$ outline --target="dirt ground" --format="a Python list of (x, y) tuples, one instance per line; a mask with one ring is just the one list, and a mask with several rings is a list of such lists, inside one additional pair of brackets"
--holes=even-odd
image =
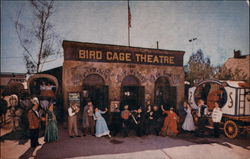
[(229, 159), (233, 159), (237, 158), (241, 159), (250, 158), (250, 140), (249, 136), (240, 136), (236, 139), (228, 139), (223, 135), (219, 138), (205, 137), (207, 138), (199, 138), (190, 133), (183, 133), (175, 137), (164, 137), (152, 135), (140, 137), (137, 137), (133, 131), (130, 131), (130, 137), (124, 138), (119, 135), (111, 138), (105, 137), (97, 138), (93, 136), (88, 136), (76, 138), (69, 138), (67, 131), (61, 124), (59, 127), (59, 141), (52, 143), (43, 143), (43, 136), (39, 140), (42, 145), (34, 149), (29, 148), (30, 144), (28, 140), (18, 140), (16, 139), (10, 140), (11, 136), (10, 134), (8, 139), (1, 141), (1, 158), (5, 159), (20, 158), (26, 159), (27, 158), (48, 159), (71, 158), (92, 158), (90, 159), (99, 158), (133, 158), (137, 159), (144, 158), (154, 159), (169, 158), (200, 158), (204, 159), (208, 158), (219, 159), (227, 157)]

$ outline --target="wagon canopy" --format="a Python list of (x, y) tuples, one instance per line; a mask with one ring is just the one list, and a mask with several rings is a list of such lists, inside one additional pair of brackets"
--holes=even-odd
[(214, 103), (217, 101), (222, 109), (224, 115), (239, 116), (249, 116), (250, 114), (250, 90), (249, 83), (247, 83), (243, 81), (237, 81), (209, 80), (205, 80), (198, 83), (193, 87), (192, 86), (189, 90), (189, 102), (193, 108), (197, 108), (197, 100), (199, 99), (203, 99), (208, 106), (211, 111), (214, 107)]
[(58, 93), (58, 88), (59, 86), (57, 78), (49, 74), (36, 74), (34, 75), (33, 75), (29, 78), (27, 83), (28, 87), (30, 93), (34, 95), (40, 95), (40, 91), (41, 85), (47, 83), (45, 84), (53, 85), (54, 87), (54, 92), (57, 93)]

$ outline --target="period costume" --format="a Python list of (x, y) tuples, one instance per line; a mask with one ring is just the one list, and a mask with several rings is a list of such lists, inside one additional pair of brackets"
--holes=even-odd
[(69, 136), (71, 137), (75, 136), (79, 136), (78, 132), (77, 123), (77, 113), (79, 112), (79, 108), (77, 107), (78, 108), (74, 107), (76, 108), (69, 107), (68, 110), (68, 126)]
[(38, 139), (39, 137), (40, 120), (40, 116), (37, 110), (34, 110), (32, 109), (28, 111), (28, 117), (29, 125), (30, 137), (31, 143), (31, 147), (33, 147), (33, 148), (39, 145)]
[(212, 114), (212, 118), (214, 130), (214, 137), (216, 137), (216, 138), (220, 136), (219, 129), (219, 123), (221, 122), (222, 114), (223, 114), (221, 108), (216, 108), (216, 106), (213, 110)]
[(187, 113), (185, 109), (183, 104), (182, 104), (180, 105), (179, 106), (178, 113), (179, 119), (179, 123), (181, 126), (181, 128), (186, 118)]
[(195, 129), (195, 127), (193, 117), (191, 113), (191, 108), (186, 108), (188, 109), (183, 109), (185, 110), (187, 114), (185, 118), (184, 122), (182, 126), (182, 129), (186, 131), (194, 131)]
[(46, 90), (46, 86), (47, 85), (43, 84), (41, 85), (40, 86), (40, 91), (42, 91)]
[(162, 115), (160, 111), (158, 109), (157, 111), (153, 111), (152, 116), (153, 120), (152, 118), (152, 123), (151, 127), (152, 125), (151, 130), (153, 130), (155, 134), (155, 135), (159, 136), (160, 131), (162, 126)]
[(45, 99), (44, 100), (40, 100), (40, 105), (43, 110), (46, 110), (49, 104), (49, 101)]
[(47, 142), (52, 142), (57, 140), (58, 138), (58, 131), (56, 118), (54, 113), (50, 111), (47, 111), (47, 124), (45, 132), (45, 136), (44, 141)]
[(205, 127), (207, 123), (208, 107), (206, 105), (202, 105), (198, 107), (198, 113), (197, 111), (198, 121), (198, 128), (196, 132), (196, 135), (200, 137), (204, 137), (205, 129)]
[(127, 137), (128, 135), (129, 120), (130, 115), (130, 111), (128, 110), (123, 110), (121, 113), (122, 123), (122, 127), (123, 137)]
[(147, 111), (145, 114), (145, 126), (144, 124), (145, 131), (145, 135), (149, 135), (151, 133), (153, 124), (153, 111), (149, 110), (151, 111)]
[(84, 108), (83, 115), (83, 123), (84, 135), (87, 135), (90, 128), (91, 134), (92, 135), (94, 136), (94, 134), (95, 123), (94, 118), (94, 113), (93, 106), (86, 105)]
[(6, 121), (6, 117), (7, 107), (8, 109), (7, 105), (7, 101), (3, 98), (1, 96), (0, 103), (0, 113), (1, 125), (3, 123), (4, 125)]
[(40, 91), (41, 91), (40, 95), (43, 96), (48, 97), (55, 98), (55, 94), (53, 90), (53, 88), (56, 86), (50, 85), (40, 85)]
[(121, 124), (122, 126), (121, 112), (111, 112), (111, 130), (112, 136), (116, 136), (122, 129)]
[(164, 136), (168, 136), (166, 135), (173, 136), (174, 136), (178, 134), (177, 125), (177, 121), (178, 117), (175, 112), (171, 111), (173, 112), (169, 111), (164, 111), (163, 113), (167, 114), (167, 117), (165, 117), (164, 124), (164, 125), (161, 131), (161, 135)]
[(95, 136), (97, 137), (101, 137), (107, 135), (109, 135), (110, 132), (108, 128), (105, 120), (102, 116), (101, 114), (104, 114), (105, 112), (100, 110), (96, 112), (95, 111), (94, 118), (96, 121), (96, 131)]
[(140, 137), (144, 135), (144, 116), (143, 112), (136, 112), (134, 116), (135, 118), (136, 124), (135, 122), (136, 126), (136, 132), (138, 137)]
[(46, 90), (47, 96), (48, 96), (52, 98), (55, 98), (55, 94), (53, 90), (54, 87), (56, 87), (52, 85), (48, 85), (46, 86)]

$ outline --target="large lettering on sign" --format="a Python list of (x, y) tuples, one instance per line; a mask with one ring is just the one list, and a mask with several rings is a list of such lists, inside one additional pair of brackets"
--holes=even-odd
[(105, 49), (99, 48), (82, 48), (76, 47), (78, 48), (73, 48), (70, 55), (68, 54), (65, 59), (68, 60), (77, 60), (91, 62), (105, 62), (124, 63), (145, 64), (157, 65), (182, 66), (183, 64), (183, 54), (178, 52), (165, 51), (158, 51), (155, 49), (151, 49), (150, 51), (146, 51), (144, 52), (139, 49), (122, 49), (124, 50), (118, 49), (107, 49), (107, 46)]

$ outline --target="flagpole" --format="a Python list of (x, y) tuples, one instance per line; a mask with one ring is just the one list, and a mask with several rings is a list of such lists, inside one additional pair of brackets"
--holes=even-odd
[(128, 46), (130, 46), (130, 15), (131, 17), (130, 13), (129, 0), (128, 1)]
[(130, 27), (128, 25), (128, 46), (130, 46)]

